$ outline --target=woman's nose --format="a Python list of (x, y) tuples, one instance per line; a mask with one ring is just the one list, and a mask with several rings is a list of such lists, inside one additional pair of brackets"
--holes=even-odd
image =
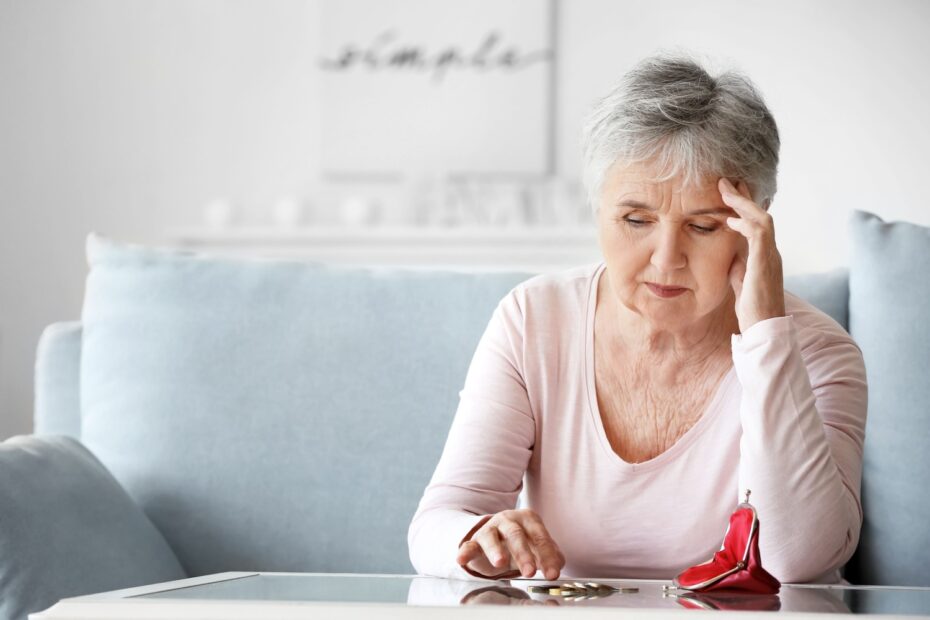
[(687, 262), (683, 249), (682, 241), (679, 237), (680, 231), (675, 227), (669, 226), (665, 227), (659, 226), (656, 232), (656, 243), (652, 253), (651, 264), (661, 272), (672, 272), (685, 266)]

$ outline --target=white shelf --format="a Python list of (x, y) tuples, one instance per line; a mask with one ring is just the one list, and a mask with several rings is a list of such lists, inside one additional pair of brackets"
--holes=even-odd
[(278, 228), (274, 227), (245, 227), (222, 229), (184, 229), (173, 232), (171, 236), (177, 241), (194, 245), (203, 244), (282, 243), (286, 244), (298, 242), (331, 243), (355, 243), (359, 242), (392, 243), (427, 243), (453, 241), (495, 244), (503, 242), (535, 243), (546, 242), (573, 243), (585, 243), (596, 239), (596, 229), (592, 227), (514, 227), (510, 228), (470, 227), (445, 228), (433, 227), (361, 227), (327, 226), (323, 227)]
[(437, 228), (388, 226), (350, 228), (342, 226), (287, 228), (263, 227), (176, 230), (169, 234), (170, 242), (181, 247), (213, 253), (297, 258), (334, 264), (396, 266), (419, 268), (437, 268), (548, 271), (592, 262), (600, 259), (596, 227), (523, 227), (501, 228), (479, 227)]

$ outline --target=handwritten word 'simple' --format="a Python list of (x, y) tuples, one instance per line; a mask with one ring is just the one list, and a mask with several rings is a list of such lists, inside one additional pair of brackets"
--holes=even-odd
[(513, 71), (525, 68), (533, 64), (551, 61), (552, 51), (547, 49), (524, 52), (513, 46), (504, 47), (500, 44), (501, 36), (495, 31), (490, 31), (473, 51), (466, 51), (453, 46), (448, 46), (432, 52), (421, 46), (397, 43), (395, 31), (389, 30), (379, 35), (366, 48), (350, 44), (344, 45), (334, 58), (321, 58), (320, 65), (323, 70), (344, 72), (363, 67), (370, 71), (414, 71), (431, 73), (435, 82), (441, 81), (450, 69), (471, 69), (479, 71), (499, 70)]

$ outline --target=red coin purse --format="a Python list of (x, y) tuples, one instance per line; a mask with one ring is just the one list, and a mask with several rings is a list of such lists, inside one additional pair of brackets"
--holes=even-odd
[(759, 535), (760, 525), (756, 510), (749, 502), (750, 491), (747, 490), (745, 501), (737, 506), (736, 511), (731, 515), (721, 548), (706, 562), (686, 569), (674, 579), (674, 587), (693, 592), (704, 592), (722, 590), (769, 595), (778, 593), (781, 583), (762, 567), (759, 546)]

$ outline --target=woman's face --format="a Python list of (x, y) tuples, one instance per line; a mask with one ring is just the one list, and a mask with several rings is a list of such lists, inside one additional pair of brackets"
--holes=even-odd
[[(656, 329), (680, 330), (716, 312), (733, 311), (733, 300), (728, 276), (730, 268), (739, 251), (745, 251), (745, 237), (725, 226), (726, 217), (738, 215), (724, 203), (717, 187), (717, 177), (685, 188), (675, 179), (663, 182), (651, 181), (656, 175), (647, 163), (626, 165), (619, 161), (607, 171), (601, 190), (598, 216), (600, 245), (605, 258), (610, 289), (616, 301), (646, 319)], [(681, 288), (664, 293), (649, 284)]]

